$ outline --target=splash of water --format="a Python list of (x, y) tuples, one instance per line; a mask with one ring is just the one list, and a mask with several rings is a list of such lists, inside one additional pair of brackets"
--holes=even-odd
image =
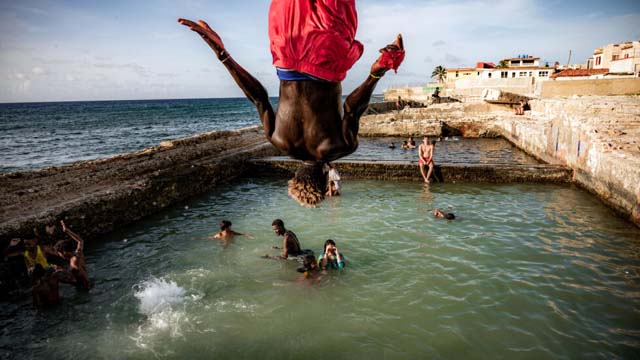
[(185, 289), (179, 286), (173, 281), (154, 278), (143, 282), (134, 288), (134, 296), (140, 301), (139, 308), (140, 313), (146, 315), (146, 321), (138, 327), (137, 335), (132, 338), (136, 343), (139, 348), (150, 350), (155, 354), (158, 354), (156, 347), (162, 343), (162, 339), (167, 337), (172, 338), (182, 337), (182, 327), (189, 322), (184, 306), (185, 294)]

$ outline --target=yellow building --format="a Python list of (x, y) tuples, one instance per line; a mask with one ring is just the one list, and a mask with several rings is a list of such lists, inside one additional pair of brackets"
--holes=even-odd
[(446, 68), (445, 84), (448, 85), (453, 84), (455, 81), (463, 79), (470, 79), (479, 78), (481, 74), (481, 70), (474, 68)]

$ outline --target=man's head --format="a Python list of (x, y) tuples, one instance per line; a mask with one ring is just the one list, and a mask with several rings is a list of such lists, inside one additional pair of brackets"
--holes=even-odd
[(312, 163), (304, 163), (297, 169), (293, 178), (288, 181), (288, 194), (302, 205), (305, 206), (315, 206), (321, 203), (324, 199), (324, 189), (326, 184), (327, 174), (323, 172), (324, 163), (319, 162)]
[(447, 213), (446, 215), (445, 213), (445, 217), (447, 220), (451, 220), (455, 219), (455, 215), (452, 213)]
[(278, 235), (284, 235), (285, 231), (286, 231), (284, 225), (283, 221), (279, 219), (275, 219), (272, 223), (272, 228), (275, 234)]
[(428, 136), (424, 136), (423, 140), (424, 144), (429, 144), (429, 138)]
[(222, 231), (226, 230), (231, 227), (232, 223), (230, 221), (226, 220), (222, 220), (219, 225), (220, 226), (220, 230)]

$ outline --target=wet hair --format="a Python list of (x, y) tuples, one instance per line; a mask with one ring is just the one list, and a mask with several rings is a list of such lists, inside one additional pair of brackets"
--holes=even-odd
[(455, 219), (455, 215), (452, 213), (449, 213), (445, 214), (445, 219), (450, 220), (451, 220)]
[(230, 221), (226, 220), (222, 220), (219, 225), (220, 225), (220, 230), (224, 231), (230, 227), (231, 227), (232, 223)]
[(327, 176), (323, 171), (324, 163), (318, 162), (314, 162), (313, 164), (303, 163), (296, 171), (293, 178), (288, 181), (288, 194), (303, 206), (315, 206), (321, 203), (324, 199), (324, 189), (326, 185)]
[(326, 251), (327, 246), (330, 245), (336, 246), (335, 242), (333, 241), (335, 240), (329, 239), (327, 240), (326, 240), (324, 244), (323, 253), (327, 252)]
[(284, 222), (280, 219), (276, 219), (272, 222), (272, 226), (276, 226), (280, 228), (284, 228)]
[(316, 259), (314, 255), (313, 254), (309, 254), (303, 257), (303, 266), (298, 268), (297, 271), (303, 273), (312, 269), (312, 265), (316, 263)]

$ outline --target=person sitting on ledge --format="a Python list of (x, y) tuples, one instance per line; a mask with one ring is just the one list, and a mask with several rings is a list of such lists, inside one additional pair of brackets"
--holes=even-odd
[(380, 50), (381, 54), (371, 67), (369, 76), (346, 99), (342, 107), (342, 82), (348, 71), (363, 54), (363, 45), (355, 39), (357, 20), (355, 1), (272, 0), (269, 12), (269, 33), (271, 53), (280, 83), (279, 99), (277, 113), (273, 110), (267, 93), (261, 83), (250, 74), (231, 57), (219, 35), (203, 20), (196, 22), (178, 18), (179, 23), (198, 33), (211, 48), (249, 100), (256, 106), (267, 138), (274, 146), (294, 158), (304, 162), (289, 183), (291, 189), (288, 193), (303, 205), (318, 205), (324, 198), (326, 179), (321, 171), (323, 164), (350, 154), (357, 150), (359, 121), (367, 107), (371, 96), (378, 82), (389, 69), (397, 70), (405, 57), (402, 36), (398, 35), (395, 41)]
[(515, 115), (524, 115), (525, 104), (523, 100), (521, 100), (520, 99), (519, 104), (515, 109)]
[[(425, 136), (422, 143), (419, 147), (418, 152), (419, 157), (419, 161), (418, 161), (421, 174), (423, 177), (425, 183), (430, 183), (430, 177), (433, 171), (434, 164), (433, 157), (434, 145), (429, 141), (429, 137)], [(428, 166), (428, 171), (425, 175), (425, 166)]]
[(437, 209), (434, 209), (433, 215), (436, 217), (445, 219), (449, 220), (453, 220), (455, 219), (455, 215), (452, 213), (445, 213), (440, 210), (436, 208)]

